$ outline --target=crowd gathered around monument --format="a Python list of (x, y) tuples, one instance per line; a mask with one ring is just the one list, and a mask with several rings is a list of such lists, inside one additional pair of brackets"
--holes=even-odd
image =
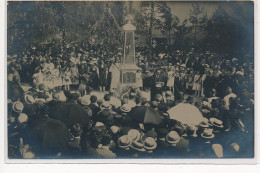
[[(96, 48), (85, 49), (73, 47), (67, 57), (60, 54), (56, 55), (34, 51), (30, 54), (8, 55), (7, 59), (8, 69), (8, 150), (9, 158), (164, 158), (193, 158), (252, 157), (254, 152), (246, 150), (253, 145), (254, 117), (254, 69), (253, 64), (234, 57), (218, 57), (213, 53), (209, 51), (199, 53), (192, 49), (185, 53), (181, 50), (177, 50), (170, 52), (157, 52), (151, 57), (144, 51), (136, 51), (136, 64), (139, 68), (136, 73), (135, 85), (130, 87), (118, 94), (117, 86), (119, 75), (118, 66), (123, 55), (121, 48), (109, 55)], [(195, 119), (201, 115), (201, 119)]]

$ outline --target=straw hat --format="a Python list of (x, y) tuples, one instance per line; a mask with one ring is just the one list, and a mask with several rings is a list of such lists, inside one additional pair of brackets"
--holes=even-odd
[(134, 129), (132, 129), (128, 131), (128, 135), (131, 141), (138, 141), (140, 139), (141, 135), (141, 134), (138, 130)]
[(19, 101), (17, 101), (13, 103), (12, 107), (13, 111), (17, 113), (21, 113), (23, 111), (24, 107), (24, 105)]
[(205, 119), (200, 122), (199, 125), (200, 127), (207, 128), (209, 127), (208, 119), (205, 118)]
[(138, 151), (143, 152), (145, 151), (144, 145), (142, 143), (135, 141), (130, 145), (131, 148)]
[(33, 96), (26, 94), (24, 97), (26, 103), (31, 104), (33, 104), (35, 102), (35, 98), (34, 100)]
[(127, 104), (125, 104), (121, 106), (120, 109), (121, 111), (127, 113), (131, 111), (131, 106)]
[(219, 128), (223, 128), (224, 126), (223, 127), (223, 122), (221, 120), (214, 118), (210, 118), (209, 121), (212, 125), (218, 127)]
[(215, 137), (215, 135), (213, 133), (213, 129), (205, 129), (201, 135), (201, 137), (208, 139), (211, 139)]
[(144, 148), (148, 150), (152, 150), (156, 148), (157, 146), (157, 144), (154, 138), (150, 137), (147, 137), (144, 142)]
[(128, 136), (129, 135), (124, 135), (120, 137), (117, 142), (118, 147), (121, 148), (125, 149), (129, 147), (131, 144), (131, 142)]
[(176, 144), (180, 141), (180, 137), (178, 133), (176, 131), (172, 131), (168, 133), (166, 137), (166, 141), (171, 144)]

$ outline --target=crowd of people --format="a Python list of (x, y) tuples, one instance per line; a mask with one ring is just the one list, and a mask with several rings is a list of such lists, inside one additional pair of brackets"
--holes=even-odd
[[(122, 95), (118, 96), (114, 81), (117, 71), (115, 71), (123, 53), (104, 54), (100, 51), (91, 49), (87, 51), (74, 49), (67, 57), (60, 55), (23, 54), (8, 56), (8, 153), (9, 158), (38, 158), (42, 159), (49, 158), (221, 158), (254, 157), (254, 68), (253, 63), (248, 63), (246, 59), (228, 58), (217, 57), (212, 53), (208, 51), (198, 54), (193, 49), (186, 54), (178, 50), (171, 53), (161, 53), (152, 57), (141, 51), (136, 53), (137, 64), (140, 68), (136, 75), (136, 85), (132, 87)], [(186, 124), (177, 119), (172, 118), (169, 111), (180, 104), (188, 104), (194, 106), (201, 112), (203, 119), (198, 123), (193, 123)], [(193, 112), (189, 112), (191, 120)]]

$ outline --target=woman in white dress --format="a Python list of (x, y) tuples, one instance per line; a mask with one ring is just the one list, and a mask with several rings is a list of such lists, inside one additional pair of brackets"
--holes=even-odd
[(195, 91), (195, 95), (193, 96), (200, 96), (201, 92), (201, 84), (199, 70), (194, 77), (193, 87), (191, 88)]
[(54, 80), (53, 79), (54, 85), (54, 87), (57, 92), (59, 91), (62, 86), (62, 81), (61, 74), (59, 69), (59, 65), (57, 65), (53, 72)]
[(174, 84), (175, 72), (173, 67), (170, 67), (172, 68), (168, 71), (167, 76), (168, 76), (167, 83), (167, 87), (169, 87), (169, 89), (173, 94), (174, 92)]
[(63, 85), (65, 86), (65, 90), (70, 90), (70, 85), (72, 84), (71, 79), (71, 73), (69, 67), (66, 67), (64, 72), (63, 75)]
[(110, 86), (110, 90), (112, 91), (116, 89), (117, 89), (119, 83), (120, 77), (120, 72), (118, 68), (115, 64), (112, 64), (110, 67), (109, 72), (111, 72), (112, 76), (111, 84)]
[(44, 81), (46, 88), (47, 86), (50, 92), (53, 90), (54, 86), (54, 78), (51, 71), (47, 71), (49, 72), (46, 72), (45, 83)]

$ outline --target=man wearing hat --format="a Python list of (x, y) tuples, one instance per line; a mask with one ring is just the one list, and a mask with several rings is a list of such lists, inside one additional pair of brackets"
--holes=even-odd
[(100, 105), (101, 110), (98, 114), (97, 117), (97, 121), (99, 121), (103, 123), (108, 127), (111, 127), (114, 123), (114, 116), (115, 116), (111, 109), (112, 109), (112, 108), (111, 104), (107, 101), (103, 102), (101, 106)]

